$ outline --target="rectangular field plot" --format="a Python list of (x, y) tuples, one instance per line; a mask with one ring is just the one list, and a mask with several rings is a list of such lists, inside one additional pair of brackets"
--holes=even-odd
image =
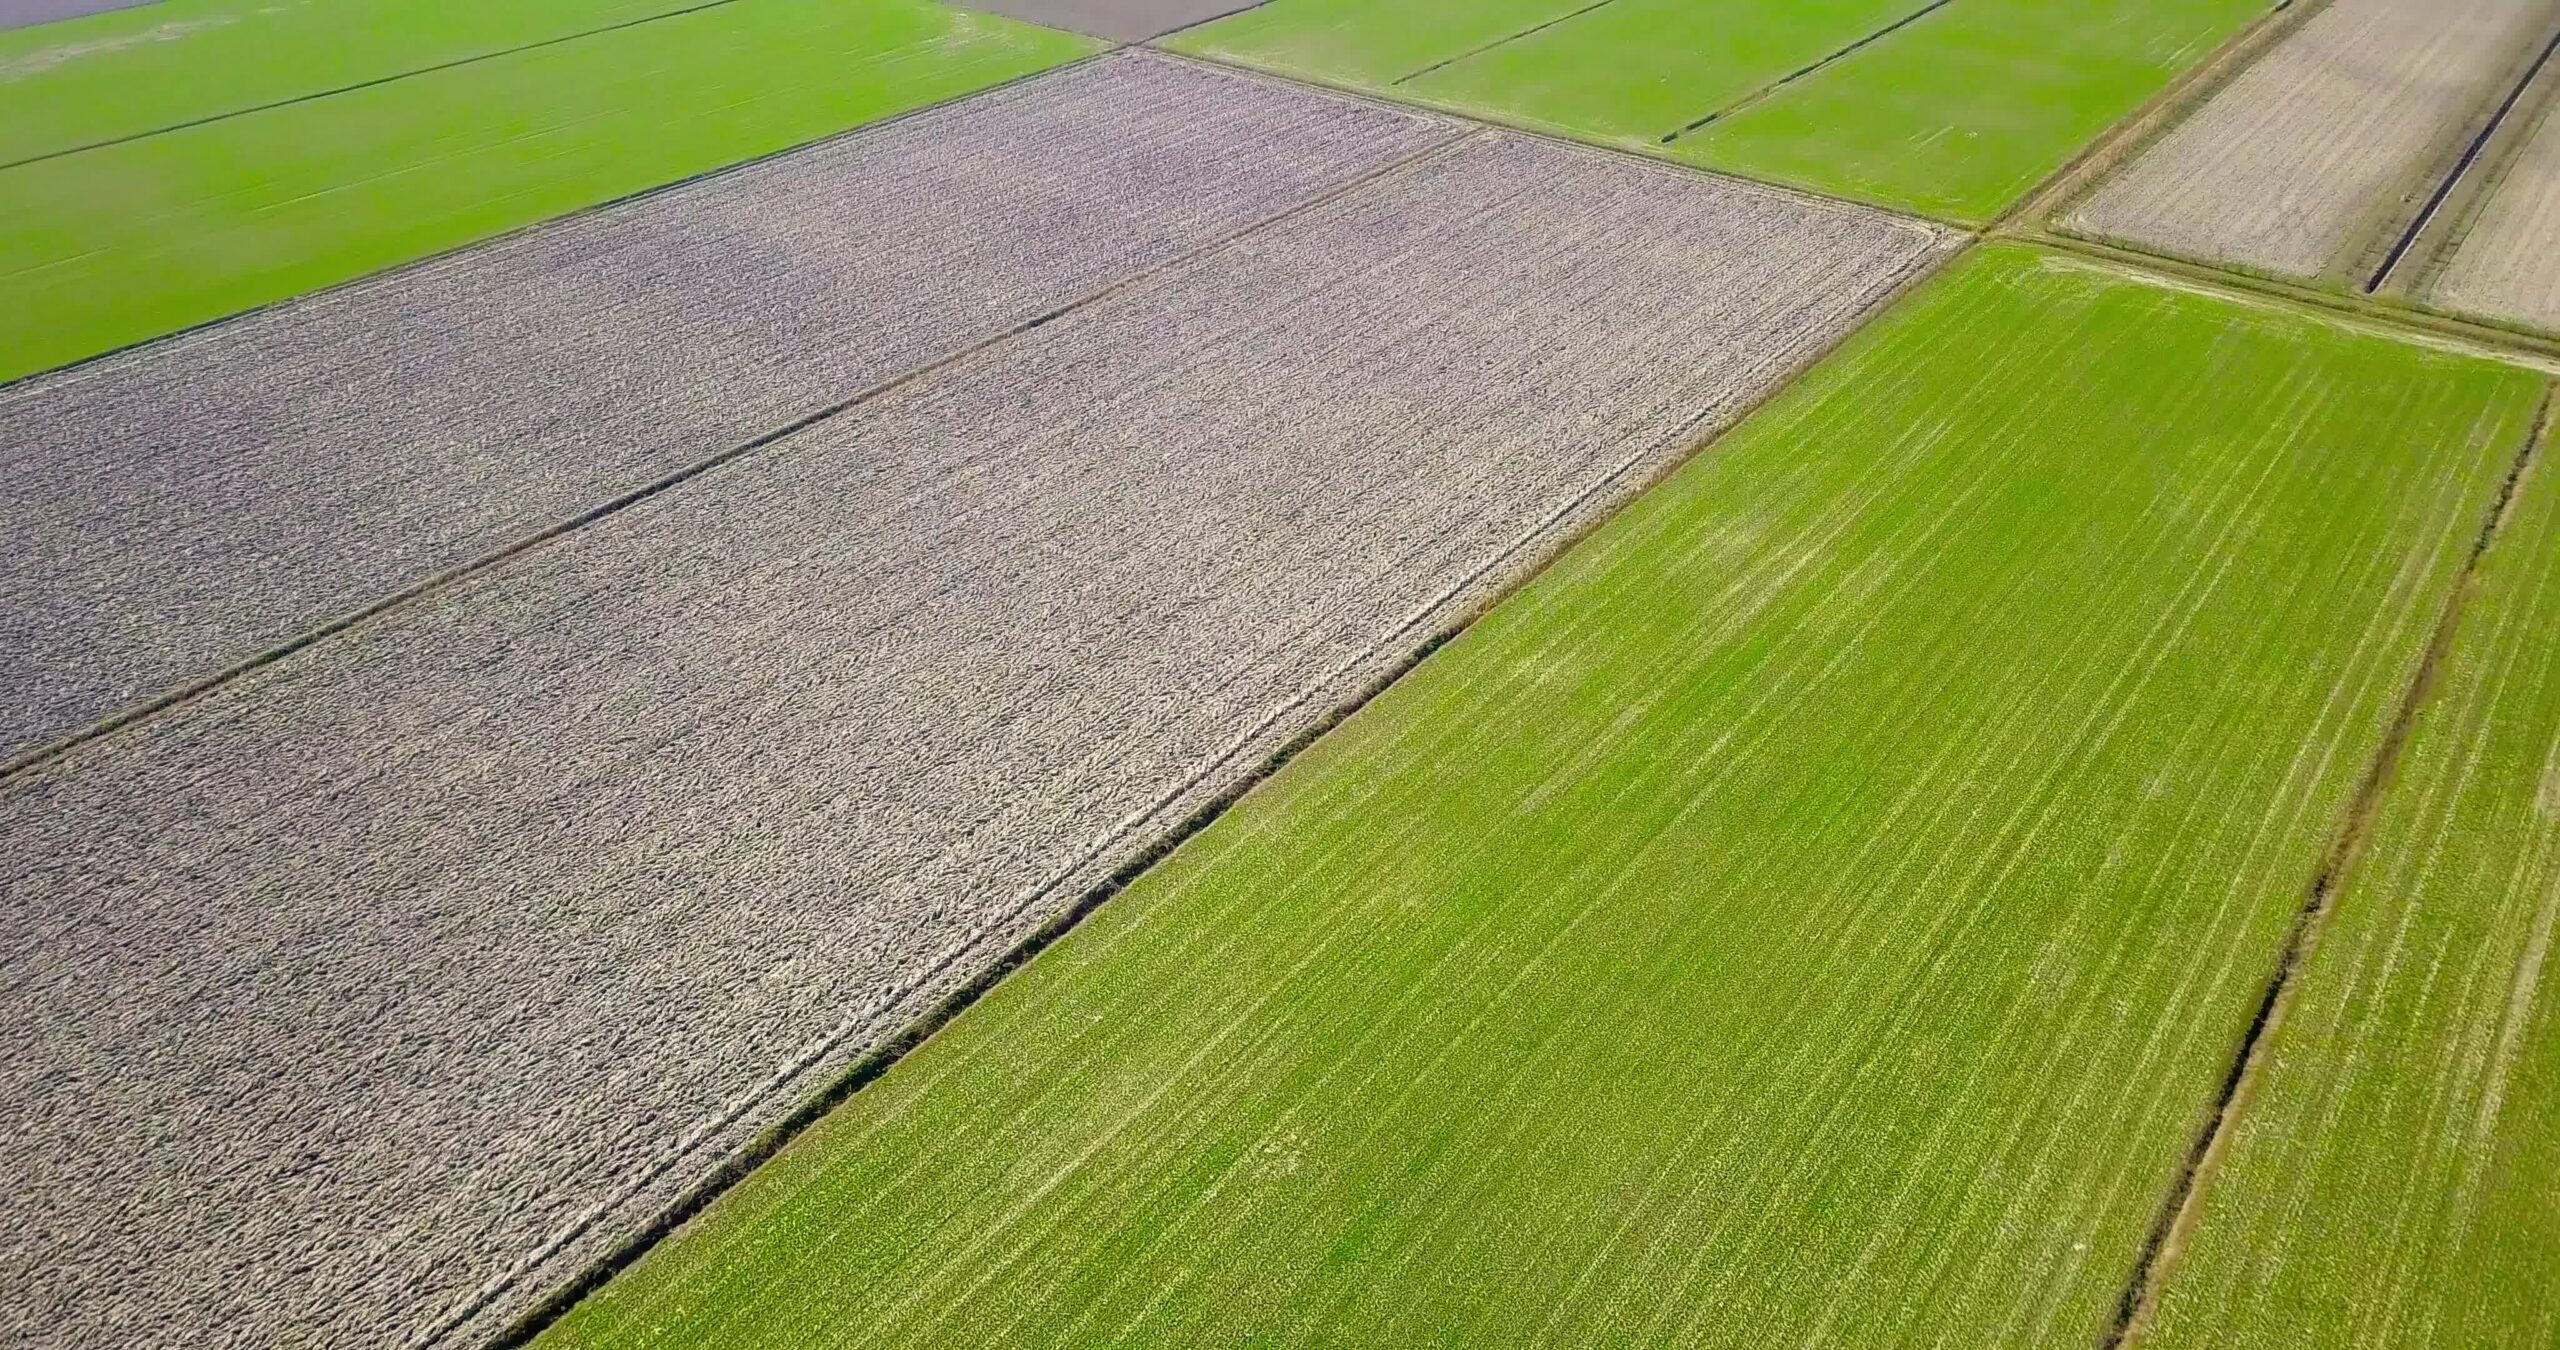
[(21, 1035), (0, 1120), (17, 1195), (1, 1216), (0, 1305), (25, 1311), (36, 1344), (98, 1344), (128, 1320), (188, 1339), (403, 1339), (485, 1286), (502, 1317), (590, 1259), (846, 1063), (1129, 859), (1649, 473), (1837, 337), (1950, 242), (1908, 221), (1488, 133), (902, 384), (823, 422), (16, 777), (0, 788), (0, 888), (12, 897), (0, 1013)]
[(2144, 151), (2064, 219), (2066, 229), (2168, 253), (2298, 278), (2313, 278), (2350, 265), (2377, 237), (2395, 228), (2436, 185), (2429, 175), (2450, 166), (2437, 163), (2502, 94), (2527, 43), (2546, 32), (2552, 13), (2545, 0), (2333, 0)]
[(2453, 310), (2560, 332), (2560, 98), (2555, 98), (2462, 235), (2450, 257), (2424, 293), (2430, 303)]
[(1341, 0), (1279, 0), (1174, 38), (1168, 47), (1958, 220), (1988, 219), (2261, 10), (2263, 0), (2118, 0), (2064, 8), (2032, 0), (1829, 0), (1779, 6), (1735, 0), (1621, 0), (1463, 6), (1440, 3), (1380, 5)]
[(1777, 7), (1746, 0), (1620, 0), (1599, 6), (1573, 0), (1487, 6), (1451, 23), (1447, 4), (1377, 5), (1338, 0), (1276, 0), (1269, 4), (1180, 36), (1166, 44), (1176, 49), (1464, 110), (1506, 121), (1655, 152), (1666, 134), (1902, 17), (1925, 0), (1823, 0)]
[(388, 278), (0, 393), (0, 440), (10, 468), (0, 521), (18, 543), (0, 568), (0, 758), (48, 742), (757, 437), (1458, 134), (1435, 121), (1158, 57), (1122, 56)]
[(1684, 160), (1949, 219), (1976, 223), (1995, 217), (2265, 9), (2265, 0), (2110, 0), (2061, 6), (2040, 0), (1955, 0), (1896, 33), (1674, 142), (1672, 153)]
[(2362, 857), (2334, 898), (2287, 1015), (2269, 1034), (2262, 1084), (2240, 1103), (2220, 1166), (2207, 1174), (2185, 1255), (2169, 1267), (2149, 1347), (2551, 1346), (2560, 1337), (2560, 972), (2549, 961), (2560, 910), (2560, 553), (2560, 480), (2546, 445), (2509, 523), (2485, 560), (2441, 685), (2419, 719)]
[(549, 1346), (880, 1344), (2094, 1344), (2334, 828), (2408, 681), (2541, 392), (2530, 375), (1995, 247), (1898, 309), (1406, 677), (552, 1329)]
[(1088, 54), (1093, 41), (917, 0), (742, 0), (732, 4), (0, 171), (0, 368), (0, 381), (26, 375), (337, 283), (955, 96)]
[(116, 10), (84, 21), (28, 32), (0, 32), (0, 166), (272, 103), (572, 36), (700, 5), (703, 0), (550, 0), (530, 6), (517, 0), (364, 0), (361, 22), (351, 22), (346, 4), (264, 0), (0, 0), (0, 25), (23, 11)]

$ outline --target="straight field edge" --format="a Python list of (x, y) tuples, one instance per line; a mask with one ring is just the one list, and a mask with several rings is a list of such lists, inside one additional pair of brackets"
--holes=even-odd
[[(729, 1152), (605, 1251), (552, 1281), (523, 1280), (549, 1291), (509, 1318), (497, 1298), (410, 1342), (418, 1348), (446, 1343), (458, 1334), (475, 1337), (483, 1350), (519, 1350), (705, 1209), (830, 1112), (876, 1081), (998, 986), (1232, 809), (1331, 731), (1340, 727), (1500, 605), (1537, 581), (1633, 503), (1679, 473), (1867, 330), (1876, 319), (1971, 251), (1967, 236), (1925, 221), (1942, 238), (1850, 317), (1829, 340), (1810, 345), (1755, 395), (1663, 439), (1668, 452), (1602, 483), (1545, 538), (1449, 601), (1445, 613), (1406, 630), (1418, 634), (1401, 654), (1382, 654), (1386, 668), (1350, 689), (1221, 787), (1211, 782), (1159, 815), (1165, 826), (1094, 864), (1062, 889), (1076, 897), (937, 993), (926, 989), (909, 1006), (923, 1005), (886, 1035), (845, 1056), (813, 1065), (794, 1081), (814, 1084), (788, 1112)], [(1657, 170), (1688, 172), (1690, 167), (1640, 154), (1628, 157)], [(1834, 199), (1789, 188), (1794, 195), (1838, 206)], [(1335, 91), (1376, 100), (1357, 87)]]

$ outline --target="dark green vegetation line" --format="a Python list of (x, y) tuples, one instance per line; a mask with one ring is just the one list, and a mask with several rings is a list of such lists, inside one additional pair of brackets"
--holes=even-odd
[(1800, 68), (1726, 106), (1685, 124), (1661, 137), (1662, 143), (1671, 144), (1684, 134), (1705, 128), (1731, 112), (1755, 102), (1860, 50), (1914, 23), (1953, 2), (1953, 0), (1933, 0), (1930, 4), (1810, 64)]
[(2542, 389), (2522, 372), (2178, 291), (2029, 249), (1984, 246), (1321, 741), (548, 1331), (556, 1345), (1359, 1343), (1515, 1339), (1644, 1344), (1901, 1339), (2043, 1344), (2097, 1341), (2334, 830), (2408, 687)]
[(1435, 61), (1429, 65), (1396, 78), (1390, 83), (1400, 85), (1573, 19), (1618, 2), (1618, 0), (1593, 0), (1593, 2), (1515, 32)]
[(457, 68), (733, 4), (741, 0), (703, 0), (699, 3), (651, 14), (332, 86), (156, 125), (149, 128), (68, 145), (0, 163), (1, 170), (121, 144), (149, 137), (206, 125), (239, 116), (310, 102), (419, 76)]

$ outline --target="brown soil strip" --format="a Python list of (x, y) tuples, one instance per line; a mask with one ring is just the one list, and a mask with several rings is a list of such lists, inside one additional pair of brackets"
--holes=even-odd
[(1819, 59), (1744, 95), (1735, 101), (1660, 137), (1660, 144), (1671, 144), (1684, 135), (1704, 128), (1727, 116), (1743, 111), (1767, 99), (1786, 87), (1831, 65), (1951, 4), (1954, 0), (1933, 0), (1921, 8)]
[(2469, 598), (2476, 589), (2479, 566), (2509, 514), (2520, 485), (2550, 429), (2553, 397), (2550, 390), (2496, 495), (2451, 592), (2417, 670), (2288, 931), (2277, 961), (2223, 1080), (2207, 1124), (2195, 1140), (2145, 1240), (2101, 1345), (2103, 1350), (2120, 1350), (2140, 1337), (2200, 1213), (2202, 1195), (2230, 1137), (2230, 1127), (2261, 1074), (2266, 1043), (2280, 1027), (2291, 1002), (2296, 976), (2314, 951), (2330, 905), (2360, 853), (2416, 719), (2437, 684)]
[(2412, 221), (2407, 225), (2362, 288), (2369, 294), (2379, 289), (2428, 228), (2453, 191), (2480, 158), (2481, 154), (2560, 48), (2560, 31), (2555, 32), (2484, 124), (2471, 139)]

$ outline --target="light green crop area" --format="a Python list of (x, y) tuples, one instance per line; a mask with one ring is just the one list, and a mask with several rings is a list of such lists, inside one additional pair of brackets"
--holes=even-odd
[(2152, 1347), (2552, 1346), (2560, 1343), (2560, 969), (2551, 949), (2560, 918), (2560, 582), (2560, 478), (2546, 452), (2483, 567), (2440, 688), (2420, 717), (2363, 857), (2334, 900), (2287, 1017), (2271, 1034), (2262, 1086), (2237, 1114), (2229, 1153), (2206, 1181), (2198, 1223), (2183, 1260), (2168, 1269)]
[(2532, 413), (2540, 381), (2517, 371), (2122, 278), (2021, 248), (1976, 251), (1396, 685), (552, 1329), (547, 1345), (1656, 1344), (2090, 1344), (2105, 1323), (2351, 791), (2375, 748)]
[(1093, 40), (914, 0), (741, 0), (732, 4), (0, 171), (0, 359), (3, 380), (321, 287), (1019, 76), (1096, 50)]
[(2103, 0), (2063, 6), (2042, 0), (1955, 0), (1943, 9), (1676, 144), (1683, 160), (1972, 224), (1993, 218), (2268, 8), (2266, 0)]
[(2265, 0), (2104, 0), (2069, 7), (2035, 0), (1819, 0), (1779, 5), (1732, 0), (1572, 0), (1468, 6), (1445, 0), (1383, 5), (1364, 0), (1279, 0), (1173, 37), (1172, 48), (1971, 223), (1994, 216), (2266, 8)]
[(163, 0), (159, 3), (0, 33), (0, 165), (462, 60), (703, 4), (702, 0), (306, 0)]

